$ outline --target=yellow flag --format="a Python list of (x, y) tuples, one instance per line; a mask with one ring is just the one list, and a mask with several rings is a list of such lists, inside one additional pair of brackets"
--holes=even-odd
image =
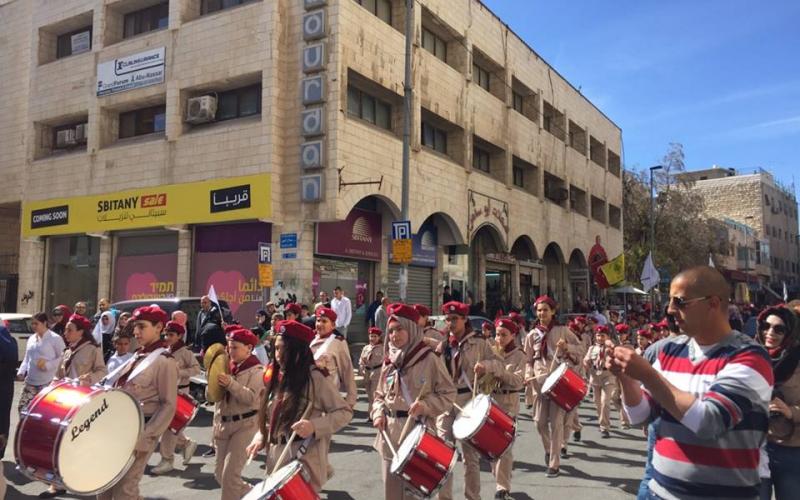
[(625, 280), (625, 271), (624, 254), (621, 254), (610, 261), (602, 266), (601, 265), (601, 270), (605, 277), (609, 285), (614, 285)]

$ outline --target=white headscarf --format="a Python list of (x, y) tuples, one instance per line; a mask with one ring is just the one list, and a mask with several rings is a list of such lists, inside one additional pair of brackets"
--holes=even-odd
[[(110, 311), (104, 311), (101, 315), (92, 333), (94, 340), (100, 345), (102, 345), (102, 339), (103, 335), (113, 335), (116, 324), (116, 320), (114, 314)], [(103, 317), (108, 317), (109, 319), (108, 324), (104, 326), (103, 321)]]

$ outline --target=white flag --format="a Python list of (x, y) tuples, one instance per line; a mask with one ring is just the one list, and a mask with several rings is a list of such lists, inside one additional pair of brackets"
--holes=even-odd
[(209, 287), (208, 296), (211, 301), (217, 308), (220, 312), (221, 314), (221, 309), (213, 284)]
[(640, 279), (643, 286), (643, 290), (647, 292), (654, 287), (657, 286), (660, 280), (660, 276), (658, 271), (655, 267), (653, 262), (652, 253), (650, 253), (645, 261), (643, 270)]
[(715, 268), (715, 265), (712, 258), (712, 254), (709, 254), (708, 266), (714, 268)]
[(783, 283), (783, 291), (782, 289), (783, 295), (783, 300), (784, 302), (788, 302), (788, 291), (787, 286), (785, 280)]

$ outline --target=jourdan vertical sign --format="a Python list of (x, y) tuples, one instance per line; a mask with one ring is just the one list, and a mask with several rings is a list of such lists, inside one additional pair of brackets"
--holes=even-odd
[(326, 8), (327, 0), (303, 0), (305, 11), (302, 29), (305, 45), (303, 49), (302, 64), (303, 77), (301, 81), (301, 130), (302, 142), (300, 146), (301, 184), (301, 201), (315, 203), (323, 200), (323, 175), (321, 170), (325, 167), (326, 158), (325, 127), (326, 110), (325, 106), (326, 86), (325, 71), (327, 63), (327, 43)]

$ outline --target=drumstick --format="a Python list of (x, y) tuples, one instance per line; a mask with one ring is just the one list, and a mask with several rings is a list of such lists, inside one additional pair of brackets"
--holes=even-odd
[(477, 391), (477, 387), (478, 375), (477, 371), (474, 372), (473, 389), (472, 394), (472, 398), (475, 399)]
[[(382, 429), (381, 433), (385, 442), (390, 450), (392, 454), (393, 458), (396, 457), (397, 454), (388, 435), (386, 431)], [(402, 442), (402, 438), (401, 441), (399, 442)]]
[[(399, 438), (399, 443), (402, 443), (406, 435), (410, 428), (410, 424), (414, 420), (409, 416), (406, 421)], [(427, 390), (429, 386), (429, 382), (430, 381), (426, 380), (421, 389), (419, 394), (416, 399), (414, 403), (419, 403), (422, 398), (427, 395)]]
[[(289, 450), (290, 446), (296, 437), (298, 431), (294, 430), (289, 438), (270, 475), (275, 473), (279, 469)], [(314, 403), (309, 402), (309, 404), (300, 419), (300, 420), (304, 420), (308, 415)]]

